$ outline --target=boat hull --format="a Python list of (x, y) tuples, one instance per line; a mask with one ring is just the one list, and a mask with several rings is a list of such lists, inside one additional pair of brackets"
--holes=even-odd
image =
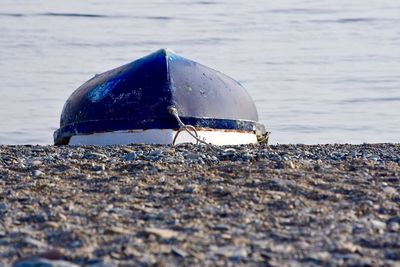
[[(253, 100), (243, 87), (236, 81), (222, 73), (195, 62), (179, 56), (166, 49), (161, 49), (147, 56), (112, 70), (97, 75), (82, 85), (69, 97), (64, 106), (61, 116), (60, 127), (54, 134), (54, 141), (56, 145), (71, 144), (70, 139), (76, 136), (82, 141), (84, 136), (94, 136), (124, 131), (163, 130), (172, 130), (181, 128), (179, 118), (184, 125), (190, 125), (197, 129), (209, 129), (222, 132), (233, 131), (261, 135), (266, 132), (264, 126), (258, 123), (258, 115)], [(169, 112), (172, 106), (177, 113), (178, 119)], [(98, 140), (94, 138), (86, 138), (85, 144), (90, 144), (90, 140)], [(154, 139), (153, 143), (165, 143)], [(114, 144), (119, 142), (114, 138)]]

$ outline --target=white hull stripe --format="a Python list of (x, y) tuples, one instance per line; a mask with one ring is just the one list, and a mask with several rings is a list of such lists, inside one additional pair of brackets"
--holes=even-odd
[[(119, 145), (136, 143), (134, 144), (172, 144), (177, 131), (172, 129), (152, 129), (148, 130), (139, 130), (121, 131), (98, 133), (87, 135), (75, 135), (70, 138), (69, 145)], [(257, 143), (257, 137), (255, 133), (251, 132), (236, 131), (216, 130), (197, 130), (199, 138), (208, 143), (216, 145), (235, 145)], [(196, 143), (196, 140), (187, 133), (181, 130), (176, 140), (176, 144), (183, 143)]]

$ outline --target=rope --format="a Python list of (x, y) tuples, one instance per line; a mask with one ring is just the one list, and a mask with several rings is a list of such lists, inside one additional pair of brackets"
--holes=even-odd
[[(196, 129), (194, 126), (190, 125), (185, 125), (180, 118), (177, 110), (174, 106), (170, 106), (169, 108), (168, 106), (168, 112), (172, 115), (174, 116), (178, 123), (180, 128), (178, 130), (173, 140), (172, 146), (173, 145), (175, 145), (176, 141), (177, 138), (180, 133), (180, 132), (185, 131), (196, 140), (196, 145), (200, 143), (204, 144), (211, 147), (217, 148), (218, 147), (210, 143), (205, 142), (204, 140), (200, 139)], [(269, 138), (270, 132), (265, 132), (264, 134), (258, 135), (257, 136), (257, 140), (258, 144), (264, 144), (268, 145)], [(190, 131), (191, 129), (194, 133), (194, 134)]]
[[(197, 130), (193, 126), (189, 125), (185, 125), (185, 127), (180, 127), (174, 137), (173, 142), (172, 144), (175, 145), (176, 141), (177, 138), (180, 133), (180, 132), (184, 131), (188, 131), (188, 129), (192, 130), (195, 134), (197, 136), (193, 137), (196, 139), (196, 145), (198, 145), (199, 141), (197, 140), (198, 136)], [(193, 136), (192, 134), (191, 136)]]
[[(215, 146), (210, 143), (208, 143), (203, 140), (199, 138), (199, 136), (195, 127), (191, 125), (185, 125), (180, 118), (177, 109), (173, 106), (169, 106), (168, 109), (169, 113), (174, 116), (178, 123), (178, 124), (180, 127), (177, 132), (173, 140), (172, 146), (173, 145), (175, 145), (176, 140), (181, 131), (185, 131), (196, 140), (196, 144), (202, 143), (203, 144), (214, 147)], [(191, 130), (196, 134), (194, 134), (189, 130)]]
[(257, 140), (259, 144), (263, 144), (268, 145), (269, 138), (270, 132), (265, 132), (265, 133), (261, 135), (257, 135)]

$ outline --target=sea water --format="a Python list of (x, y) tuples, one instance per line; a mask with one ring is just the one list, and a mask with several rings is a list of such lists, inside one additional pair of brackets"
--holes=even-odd
[(324, 1), (288, 0), (271, 1), (257, 0), (248, 1), (236, 0), (171, 0), (167, 1), (89, 0), (2, 0), (0, 4), (0, 144), (51, 144), (53, 131), (59, 127), (59, 118), (64, 102), (77, 87), (96, 74), (124, 64), (166, 46), (181, 55), (223, 72), (241, 82), (253, 98), (259, 111), (260, 120), (271, 133), (270, 143), (333, 143), (400, 142), (400, 1), (386, 0), (367, 1), (363, 0), (328, 0)]

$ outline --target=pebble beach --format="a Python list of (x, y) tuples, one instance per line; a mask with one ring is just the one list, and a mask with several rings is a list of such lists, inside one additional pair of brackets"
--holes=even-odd
[(186, 145), (174, 146), (137, 145), (96, 147), (92, 146), (71, 147), (65, 146), (0, 146), (0, 266), (35, 266), (40, 263), (50, 266), (191, 266), (195, 265), (210, 266), (317, 266), (321, 265), (350, 266), (400, 266), (400, 144), (326, 145), (256, 145), (217, 147)]

